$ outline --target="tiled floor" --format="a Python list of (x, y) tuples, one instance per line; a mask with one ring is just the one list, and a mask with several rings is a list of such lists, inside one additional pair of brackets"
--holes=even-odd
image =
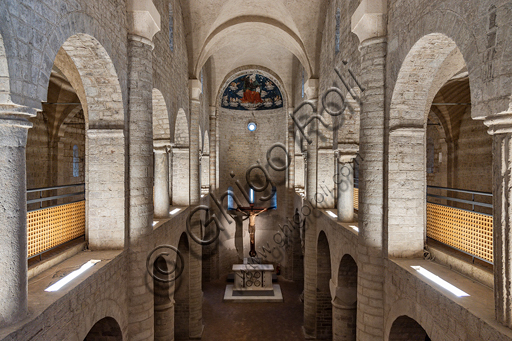
[(299, 299), (303, 284), (286, 281), (279, 277), (279, 283), (283, 293), (284, 303), (241, 303), (223, 302), (224, 291), (226, 285), (226, 281), (218, 281), (207, 283), (203, 286), (204, 295), (203, 316), (204, 330), (202, 340), (217, 341), (245, 340), (249, 341), (254, 340), (264, 341), (271, 340), (304, 340), (302, 331), (303, 319), (303, 304)]

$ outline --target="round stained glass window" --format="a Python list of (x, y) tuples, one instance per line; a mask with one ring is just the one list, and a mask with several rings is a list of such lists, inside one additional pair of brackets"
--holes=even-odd
[(250, 132), (251, 130), (251, 132), (256, 130), (257, 126), (256, 123), (252, 122), (250, 122), (247, 127)]

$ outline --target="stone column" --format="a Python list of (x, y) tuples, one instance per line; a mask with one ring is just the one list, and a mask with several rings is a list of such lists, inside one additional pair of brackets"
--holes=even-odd
[[(201, 84), (199, 80), (194, 79), (189, 81), (190, 89), (190, 111), (189, 158), (190, 168), (189, 172), (190, 178), (190, 194), (189, 199), (190, 205), (194, 207), (200, 204), (200, 169), (199, 165), (200, 159), (199, 132), (199, 121), (201, 114), (200, 96), (201, 92)], [(202, 316), (202, 301), (203, 297), (202, 286), (202, 246), (189, 238), (191, 257), (190, 257), (189, 280), (189, 337), (193, 339), (200, 339), (203, 331)], [(198, 236), (200, 235), (200, 225), (199, 214), (193, 214), (191, 221), (191, 232)]]
[(167, 218), (169, 215), (169, 208), (170, 204), (169, 195), (169, 183), (168, 185), (169, 177), (169, 158), (170, 144), (158, 145), (154, 145), (154, 216), (157, 218)]
[(152, 90), (153, 86), (152, 77), (152, 51), (154, 46), (148, 39), (138, 36), (129, 36), (128, 47), (128, 66), (129, 140), (129, 173), (128, 180), (130, 193), (129, 198), (129, 227), (128, 250), (129, 260), (128, 285), (130, 294), (128, 301), (129, 322), (128, 333), (132, 339), (143, 340), (153, 339), (154, 327), (153, 312), (153, 280), (149, 275), (146, 269), (146, 258), (152, 247), (153, 195), (153, 167), (152, 152), (153, 148), (152, 117)]
[[(304, 268), (304, 331), (306, 338), (316, 338), (316, 332), (317, 296), (317, 235), (315, 215), (311, 214), (307, 218), (305, 235)], [(307, 158), (305, 162), (305, 167), (307, 167), (307, 177), (305, 185), (307, 199), (315, 208), (315, 196), (317, 189), (317, 160), (318, 136), (317, 131), (318, 125), (317, 120), (312, 120), (306, 130), (309, 138), (312, 142), (307, 147)], [(309, 79), (305, 85), (307, 99), (311, 101), (316, 105), (318, 104), (318, 79)], [(310, 108), (305, 109), (310, 111)]]
[(512, 231), (512, 111), (497, 114), (486, 118), (484, 124), (489, 126), (488, 133), (493, 136), (493, 239), (494, 283), (495, 308), (497, 321), (512, 329)]
[[(28, 131), (32, 124), (20, 116), (16, 117), (8, 110), (0, 112), (0, 159), (3, 160), (0, 169), (0, 217), (0, 300), (0, 327), (14, 323), (24, 318), (27, 313), (27, 296), (28, 292), (27, 269), (27, 230), (26, 175), (26, 147)], [(35, 112), (31, 112), (22, 116), (35, 116)], [(4, 109), (0, 104), (0, 110)]]
[(357, 156), (358, 146), (357, 144), (340, 144), (338, 149), (335, 152), (338, 169), (334, 177), (334, 180), (337, 185), (337, 209), (338, 221), (343, 222), (354, 222), (354, 206), (353, 202), (354, 198), (354, 160)]
[(173, 204), (172, 199), (172, 195), (173, 185), (172, 187), (173, 181), (173, 148), (174, 144), (171, 144), (168, 155), (168, 185), (169, 201), (172, 206)]
[[(289, 280), (301, 280), (303, 276), (303, 268), (300, 266), (301, 262), (302, 251), (300, 241), (300, 229), (290, 226), (291, 229), (285, 231), (288, 238), (288, 244), (286, 247), (286, 255), (287, 265), (284, 269), (285, 278)], [(287, 217), (293, 221), (294, 211), (295, 185), (295, 124), (289, 115), (288, 117), (288, 142), (287, 151), (290, 163), (287, 169), (288, 186), (287, 191)], [(289, 114), (293, 114), (294, 107), (289, 107), (288, 112)], [(287, 225), (291, 225), (288, 222)]]
[[(383, 238), (384, 218), (384, 161), (385, 83), (385, 73), (387, 47), (386, 38), (386, 25), (387, 2), (383, 0), (363, 0), (353, 14), (351, 22), (352, 31), (357, 35), (360, 41), (361, 61), (361, 83), (365, 90), (362, 95), (362, 102), (360, 116), (360, 147), (362, 162), (360, 168), (359, 193), (360, 197), (359, 218), (359, 237), (358, 254), (360, 258), (367, 260), (358, 264), (357, 335), (357, 340), (384, 340), (384, 312), (383, 293), (384, 275), (383, 250), (384, 242)], [(372, 299), (368, 301), (367, 291), (372, 291)]]
[(332, 302), (333, 308), (333, 341), (356, 341), (356, 316), (357, 306), (356, 302), (349, 304), (336, 297)]
[(216, 124), (217, 118), (216, 113), (216, 109), (214, 106), (210, 106), (210, 110), (209, 123), (210, 127), (209, 140), (209, 184), (211, 192), (217, 189), (216, 177), (217, 153), (217, 141), (216, 143), (217, 137)]

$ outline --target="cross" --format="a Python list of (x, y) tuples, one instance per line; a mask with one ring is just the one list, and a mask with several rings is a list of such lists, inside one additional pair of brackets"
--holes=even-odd
[(256, 256), (255, 238), (255, 225), (256, 217), (260, 214), (265, 212), (268, 210), (277, 208), (277, 198), (274, 186), (273, 191), (274, 195), (271, 201), (271, 206), (267, 207), (255, 207), (254, 202), (254, 191), (251, 187), (250, 191), (250, 195), (249, 206), (244, 207), (240, 206), (236, 207), (236, 211), (240, 212), (244, 215), (249, 218), (249, 223), (250, 245), (250, 250), (249, 254), (252, 258)]

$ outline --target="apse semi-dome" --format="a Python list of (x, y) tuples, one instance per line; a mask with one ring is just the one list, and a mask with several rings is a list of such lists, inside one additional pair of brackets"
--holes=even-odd
[(239, 77), (230, 82), (223, 91), (221, 107), (234, 110), (267, 110), (281, 108), (283, 107), (283, 100), (281, 92), (277, 85), (273, 81), (266, 77), (257, 73), (251, 73)]

